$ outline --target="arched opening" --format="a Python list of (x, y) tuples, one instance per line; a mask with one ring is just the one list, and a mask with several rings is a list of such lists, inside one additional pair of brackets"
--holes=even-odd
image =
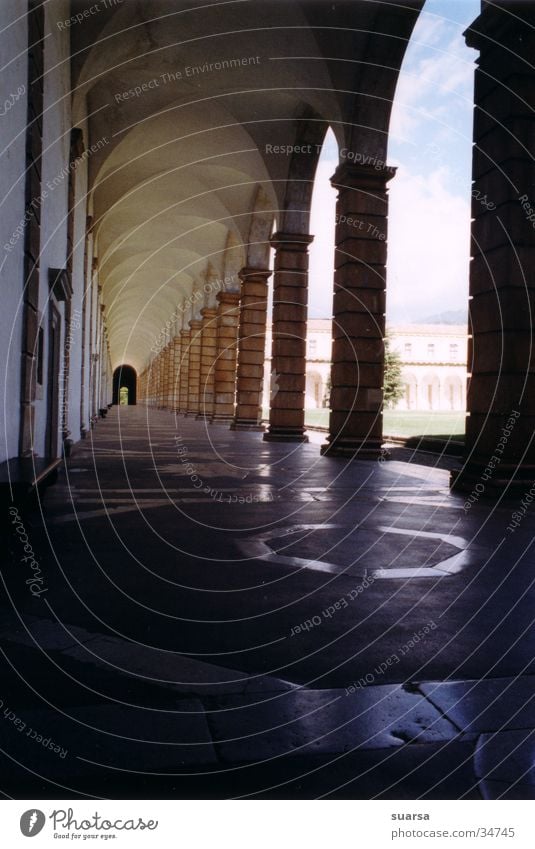
[(128, 365), (121, 365), (113, 372), (113, 397), (112, 401), (114, 405), (135, 405), (137, 401), (137, 374), (135, 369)]
[(464, 410), (465, 404), (463, 383), (460, 377), (456, 375), (449, 375), (444, 379), (443, 396), (443, 409), (450, 411), (460, 411)]
[[(387, 284), (387, 325), (392, 335), (404, 338), (399, 350), (403, 363), (409, 362), (416, 381), (403, 374), (404, 395), (398, 407), (403, 414), (400, 421), (412, 427), (412, 411), (431, 413), (428, 426), (436, 433), (446, 433), (458, 420), (449, 414), (462, 410), (466, 368), (462, 328), (467, 326), (468, 287), (470, 242), (474, 51), (466, 45), (463, 33), (480, 11), (478, 0), (467, 0), (446, 7), (437, 0), (426, 0), (407, 47), (395, 93), (389, 131), (388, 162), (398, 169), (389, 187), (388, 265)], [(417, 362), (433, 364), (433, 374), (424, 374), (421, 367), (412, 367)], [(452, 363), (458, 363), (455, 380), (447, 381)], [(451, 334), (458, 328), (458, 339)]]
[(332, 343), (334, 245), (336, 214), (336, 193), (331, 184), (330, 179), (338, 166), (339, 158), (338, 143), (333, 130), (329, 127), (326, 133), (315, 173), (311, 207), (311, 221), (310, 230), (314, 237), (309, 253), (310, 258), (309, 273), (309, 305), (307, 335), (307, 375), (305, 401), (305, 420), (307, 424), (328, 428), (330, 407), (330, 378)]
[(408, 372), (402, 371), (403, 395), (397, 405), (398, 409), (409, 411), (412, 410), (417, 409), (418, 403), (418, 385), (416, 376), (413, 374)]

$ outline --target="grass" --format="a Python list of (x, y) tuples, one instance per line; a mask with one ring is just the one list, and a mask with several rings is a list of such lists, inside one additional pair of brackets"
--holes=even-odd
[[(383, 431), (386, 436), (410, 437), (415, 436), (434, 436), (463, 438), (465, 430), (465, 412), (451, 412), (399, 411), (387, 410), (384, 414), (384, 422)], [(307, 425), (323, 427), (327, 428), (329, 423), (329, 409), (312, 409), (305, 412), (305, 421)], [(269, 410), (264, 409), (264, 417), (269, 420)]]

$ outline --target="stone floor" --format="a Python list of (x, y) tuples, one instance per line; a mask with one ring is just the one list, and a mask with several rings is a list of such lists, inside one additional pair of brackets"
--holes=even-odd
[(9, 542), (10, 555), (2, 569), (0, 733), (3, 795), (16, 797), (193, 798), (535, 798), (535, 687), (533, 551), (534, 511), (511, 536), (506, 530), (516, 503), (476, 504), (465, 513), (463, 496), (448, 491), (448, 460), (395, 448), (386, 463), (320, 457), (318, 440), (307, 445), (265, 443), (259, 433), (241, 432), (164, 412), (115, 407), (76, 451), (36, 512), (22, 519), (40, 571), (39, 596), (33, 597), (27, 581), (34, 577), (18, 537)]

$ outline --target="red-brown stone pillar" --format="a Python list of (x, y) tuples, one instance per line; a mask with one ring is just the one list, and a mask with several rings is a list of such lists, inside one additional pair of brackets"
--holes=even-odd
[(239, 274), (242, 284), (241, 289), (238, 350), (236, 412), (231, 428), (236, 429), (263, 430), (262, 419), (262, 399), (264, 372), (268, 288), (267, 281), (272, 272), (268, 269), (259, 269), (245, 267)]
[(162, 353), (163, 357), (163, 394), (162, 405), (164, 409), (170, 409), (170, 391), (171, 383), (172, 357), (173, 351), (171, 342), (168, 342)]
[(217, 356), (215, 370), (213, 422), (232, 422), (234, 417), (236, 376), (237, 339), (239, 316), (239, 301), (240, 297), (238, 292), (219, 292), (217, 296), (218, 305), (217, 312)]
[(199, 411), (198, 418), (211, 418), (214, 411), (215, 368), (217, 356), (217, 308), (206, 307), (201, 310), (202, 321), (201, 336), (200, 370), (199, 393)]
[(200, 370), (201, 358), (201, 344), (202, 320), (198, 319), (193, 319), (189, 322), (190, 330), (188, 372), (188, 400), (187, 415), (191, 415), (196, 416), (200, 411), (199, 400)]
[(270, 419), (268, 432), (264, 434), (264, 441), (289, 441), (306, 442), (309, 438), (305, 435), (304, 416), (304, 404), (306, 380), (306, 349), (308, 282), (308, 248), (314, 236), (306, 234), (292, 234), (277, 232), (270, 241), (275, 250), (272, 337), (272, 363), (270, 401)]
[(374, 458), (383, 454), (383, 405), (387, 222), (388, 203), (387, 182), (395, 175), (395, 168), (380, 168), (344, 163), (336, 171), (331, 182), (338, 190), (336, 214), (334, 295), (333, 306), (333, 336), (329, 435), (327, 443), (322, 447), (322, 454), (348, 456), (358, 455), (359, 459)]
[(157, 380), (158, 390), (157, 403), (157, 407), (161, 409), (163, 405), (163, 394), (164, 372), (164, 350), (161, 350), (158, 356), (158, 369)]
[(176, 412), (179, 410), (180, 396), (180, 380), (181, 358), (181, 339), (180, 335), (176, 335), (173, 339), (172, 343), (173, 347), (173, 367), (171, 389), (171, 409)]
[(511, 487), (524, 491), (529, 489), (535, 478), (535, 357), (533, 351), (535, 311), (535, 190), (534, 144), (535, 74), (532, 64), (535, 53), (535, 7), (529, 3), (517, 3), (500, 8), (500, 3), (487, 5), (466, 34), (467, 44), (481, 51), (475, 76), (475, 93), (472, 206), (472, 232), (469, 311), (472, 336), (469, 341), (465, 463), (460, 473), (451, 473), (454, 488), (474, 493), (475, 499)]
[(184, 329), (180, 332), (181, 342), (181, 354), (179, 372), (179, 412), (186, 414), (188, 407), (189, 383), (189, 352), (191, 331)]

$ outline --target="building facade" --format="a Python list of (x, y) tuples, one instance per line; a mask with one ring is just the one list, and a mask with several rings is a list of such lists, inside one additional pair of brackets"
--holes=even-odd
[[(400, 355), (402, 370), (403, 396), (394, 407), (398, 410), (431, 411), (461, 411), (466, 409), (467, 367), (466, 363), (468, 338), (465, 325), (415, 324), (411, 325), (394, 325), (387, 328), (391, 349)], [(329, 407), (330, 399), (330, 379), (332, 348), (332, 321), (327, 319), (309, 319), (307, 326), (307, 340), (305, 410), (311, 410)], [(271, 366), (271, 327), (268, 325), (266, 351), (263, 407), (269, 409), (271, 387), (276, 377)], [(355, 380), (359, 369), (355, 367)]]
[(397, 410), (458, 411), (466, 410), (467, 368), (467, 332), (465, 326), (416, 324), (403, 326), (391, 326), (388, 331), (391, 347), (400, 356), (402, 367), (403, 396), (396, 405)]

